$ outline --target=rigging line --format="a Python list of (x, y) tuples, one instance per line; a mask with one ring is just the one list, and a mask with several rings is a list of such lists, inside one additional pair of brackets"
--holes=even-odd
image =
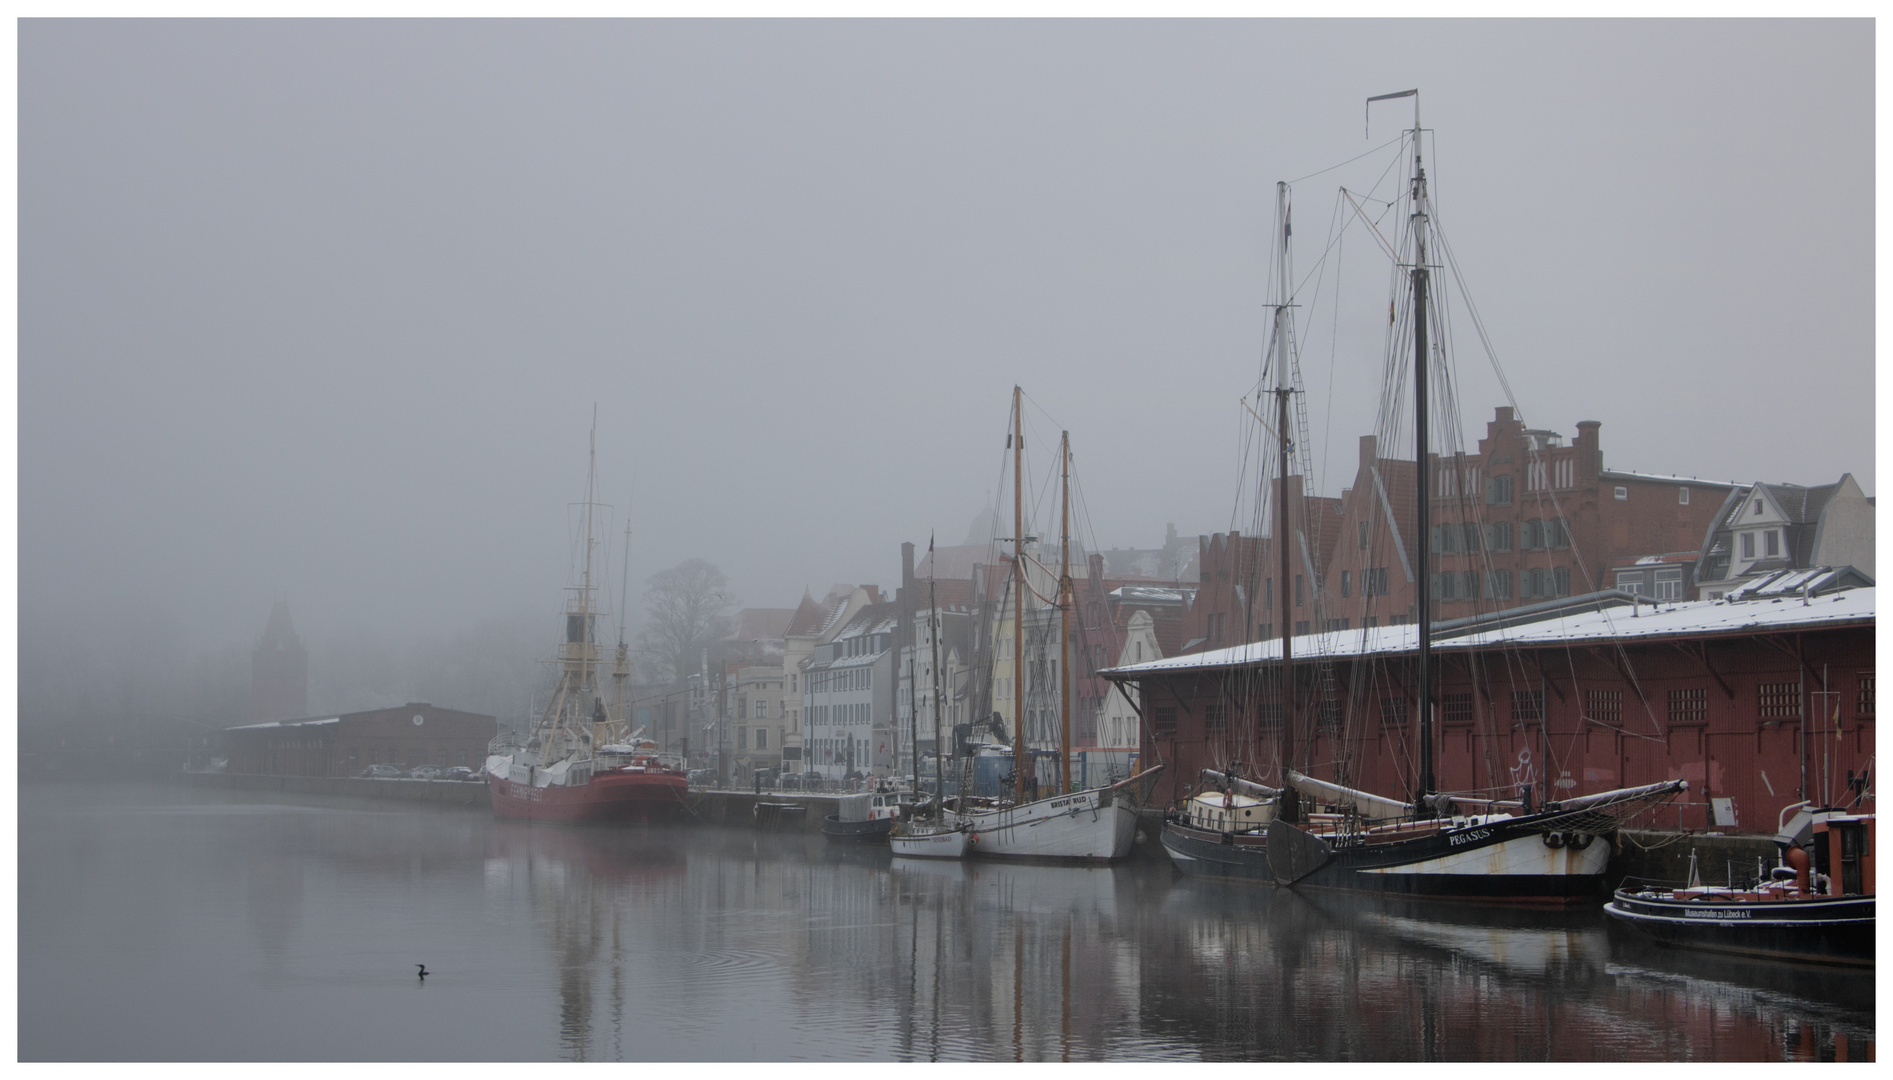
[(1354, 208), (1357, 216), (1380, 244), (1382, 249), (1396, 264), (1400, 262), (1400, 257), (1373, 221), (1368, 219), (1363, 208), (1354, 199), (1353, 194), (1343, 187), (1339, 190), (1341, 194)]
[(1402, 134), (1394, 139), (1366, 151), (1354, 157), (1288, 182), (1291, 185), (1313, 178), (1346, 166), (1369, 156), (1383, 151), (1389, 147), (1402, 142), (1405, 136)]

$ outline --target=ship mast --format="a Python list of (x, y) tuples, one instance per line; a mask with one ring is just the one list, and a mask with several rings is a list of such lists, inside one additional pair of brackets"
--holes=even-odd
[(1291, 531), (1289, 497), (1289, 402), (1293, 391), (1288, 368), (1287, 332), (1289, 324), (1288, 237), (1288, 185), (1278, 181), (1277, 219), (1281, 222), (1276, 268), (1277, 288), (1273, 334), (1275, 387), (1273, 392), (1277, 400), (1278, 472), (1280, 481), (1277, 499), (1278, 521), (1275, 540), (1278, 556), (1278, 591), (1280, 616), (1282, 712), (1280, 746), (1280, 765), (1283, 787), (1278, 814), (1282, 820), (1293, 822), (1299, 820), (1299, 799), (1289, 775), (1295, 751), (1296, 691), (1293, 669), (1291, 575)]
[(612, 733), (613, 739), (628, 740), (630, 735), (629, 719), (626, 713), (626, 687), (630, 673), (627, 644), (625, 637), (626, 596), (628, 588), (628, 565), (631, 528), (628, 519), (626, 523), (621, 582), (621, 595), (618, 625), (618, 640), (613, 674), (615, 729)]
[(1058, 769), (1058, 793), (1062, 795), (1070, 791), (1069, 772), (1071, 753), (1071, 722), (1069, 689), (1075, 685), (1070, 659), (1070, 634), (1071, 598), (1069, 512), (1069, 475), (1070, 455), (1068, 430), (1061, 433), (1061, 570), (1058, 599), (1061, 623), (1060, 673), (1057, 678), (1061, 719), (1061, 751)]
[[(938, 623), (938, 613), (935, 586), (935, 577), (937, 566), (934, 561), (934, 539), (930, 534), (929, 557), (929, 624), (932, 661), (933, 713), (936, 759), (936, 789), (934, 794), (935, 820), (942, 819), (944, 798), (942, 734), (940, 722), (942, 690), (942, 674), (939, 662)], [(916, 758), (916, 780), (918, 780)]]
[(539, 725), (542, 738), (541, 767), (554, 761), (555, 747), (560, 756), (584, 748), (588, 757), (594, 734), (591, 724), (602, 710), (602, 702), (596, 698), (594, 673), (596, 664), (595, 615), (592, 609), (591, 562), (594, 544), (593, 532), (595, 500), (596, 406), (588, 446), (588, 475), (585, 508), (584, 563), (580, 586), (572, 588), (577, 595), (567, 602), (565, 635), (560, 647), (561, 676), (559, 685)]
[(1429, 279), (1427, 260), (1427, 204), (1418, 95), (1417, 89), (1370, 98), (1368, 102), (1414, 97), (1414, 122), (1411, 134), (1413, 159), (1410, 186), (1415, 257), (1409, 271), (1414, 320), (1415, 452), (1417, 499), (1415, 539), (1421, 568), (1416, 613), (1418, 648), (1416, 681), (1420, 753), (1419, 788), (1415, 809), (1420, 816), (1432, 816), (1427, 801), (1435, 786), (1430, 677), (1431, 624), (1430, 615), (1430, 519), (1428, 443), (1428, 317), (1426, 303)]
[(1023, 555), (1022, 464), (1023, 437), (1022, 430), (1022, 390), (1015, 383), (1013, 450), (1015, 468), (1014, 487), (1015, 498), (1014, 559), (1014, 578), (1015, 616), (1013, 640), (1014, 739), (1013, 754), (1015, 790), (1015, 804), (1024, 802), (1026, 745), (1024, 735), (1023, 621), (1025, 584)]

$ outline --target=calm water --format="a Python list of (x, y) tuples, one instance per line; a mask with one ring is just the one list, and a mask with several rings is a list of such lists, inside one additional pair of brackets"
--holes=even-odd
[(931, 1060), (1321, 1059), (1346, 1060), (1868, 1060), (1875, 1042), (1873, 976), (1650, 949), (1594, 912), (1525, 916), (1310, 901), (1290, 893), (1188, 882), (1154, 860), (1106, 868), (895, 862), (885, 851), (838, 853), (811, 839), (702, 828), (663, 832), (579, 830), (499, 824), (480, 812), (185, 788), (24, 786), (20, 791), (19, 1053), (22, 1060), (456, 1060), (460, 1059)]

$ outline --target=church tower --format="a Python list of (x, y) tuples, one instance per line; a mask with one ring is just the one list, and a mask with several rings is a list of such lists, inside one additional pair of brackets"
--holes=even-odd
[(307, 715), (307, 650), (293, 628), (286, 601), (277, 601), (274, 605), (267, 625), (253, 652), (251, 722), (300, 718)]

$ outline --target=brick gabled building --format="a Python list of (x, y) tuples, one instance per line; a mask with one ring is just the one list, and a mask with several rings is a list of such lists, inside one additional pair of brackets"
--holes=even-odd
[(1421, 579), (1431, 588), (1435, 620), (1452, 620), (1614, 587), (1612, 570), (1640, 559), (1663, 563), (1664, 580), (1680, 575), (1686, 588), (1692, 560), (1672, 556), (1700, 549), (1733, 484), (1604, 469), (1598, 421), (1581, 421), (1572, 443), (1555, 431), (1526, 428), (1510, 407), (1499, 407), (1473, 454), (1429, 455), (1429, 565), (1419, 568), (1415, 534), (1417, 490), (1412, 463), (1379, 457), (1373, 437), (1363, 437), (1355, 485), (1343, 494), (1340, 529), (1345, 539), (1323, 577), (1324, 628), (1337, 630), (1398, 624), (1414, 617)]

